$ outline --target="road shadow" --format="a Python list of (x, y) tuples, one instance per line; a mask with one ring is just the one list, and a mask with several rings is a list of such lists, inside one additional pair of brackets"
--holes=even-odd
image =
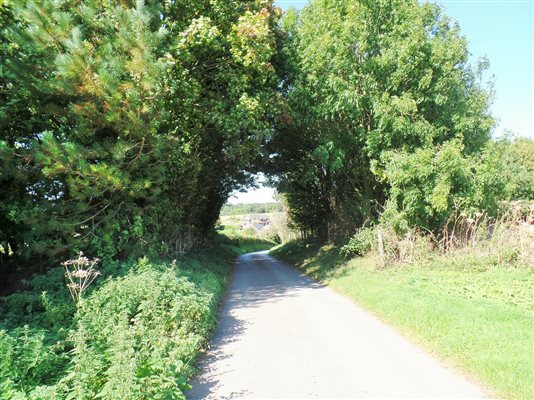
[[(207, 351), (199, 360), (197, 367), (200, 373), (191, 384), (193, 389), (185, 394), (188, 400), (194, 400), (209, 399), (214, 390), (218, 385), (221, 377), (225, 371), (216, 374), (216, 370), (213, 366), (218, 362), (229, 358), (233, 355), (224, 352), (225, 346), (239, 339), (246, 329), (247, 322), (235, 317), (230, 310), (226, 305), (216, 332), (211, 341)], [(217, 398), (224, 399), (233, 399), (242, 397), (246, 395), (246, 390), (240, 392), (232, 393), (227, 396)]]
[(319, 289), (324, 288), (325, 285), (305, 275), (294, 268), (267, 254), (266, 250), (261, 252), (251, 253), (239, 257), (236, 263), (236, 271), (227, 300), (228, 306), (236, 309), (241, 308), (251, 308), (260, 306), (266, 303), (277, 302), (290, 297), (298, 296), (302, 290)]
[[(324, 288), (324, 285), (310, 278), (293, 268), (262, 251), (243, 255), (238, 257), (232, 281), (230, 285), (225, 304), (220, 315), (220, 321), (206, 353), (199, 360), (197, 366), (200, 374), (191, 382), (193, 389), (186, 394), (187, 400), (195, 400), (215, 398), (213, 394), (228, 370), (221, 366), (225, 360), (233, 356), (224, 350), (228, 344), (239, 340), (245, 333), (250, 322), (236, 317), (234, 311), (244, 308), (255, 308), (268, 303), (275, 303), (301, 294), (303, 290), (311, 290)], [(245, 390), (223, 396), (217, 394), (217, 399), (230, 399), (241, 398), (250, 394)]]

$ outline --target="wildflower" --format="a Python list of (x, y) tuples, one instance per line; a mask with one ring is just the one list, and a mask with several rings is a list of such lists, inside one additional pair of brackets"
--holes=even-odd
[(83, 252), (80, 252), (77, 258), (65, 261), (61, 263), (65, 269), (65, 276), (69, 282), (67, 285), (73, 299), (79, 302), (83, 293), (87, 288), (100, 274), (94, 267), (100, 260), (97, 258), (89, 259), (83, 255)]

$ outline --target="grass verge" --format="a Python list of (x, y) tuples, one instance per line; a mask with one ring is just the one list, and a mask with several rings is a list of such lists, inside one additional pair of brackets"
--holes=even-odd
[(292, 264), (306, 273), (326, 283), (339, 292), (353, 299), (416, 343), (421, 345), (449, 364), (462, 370), (474, 380), (489, 388), (490, 393), (500, 398), (513, 399), (534, 399), (534, 298), (534, 275), (532, 270), (487, 265), (484, 259), (465, 253), (446, 256), (436, 256), (424, 262), (377, 269), (377, 260), (370, 256), (346, 261), (333, 246), (321, 247), (317, 244), (296, 241), (274, 249), (270, 253)]

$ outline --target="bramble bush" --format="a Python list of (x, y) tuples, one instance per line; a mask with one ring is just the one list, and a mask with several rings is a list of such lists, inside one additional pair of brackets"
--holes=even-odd
[[(72, 371), (64, 381), (68, 390), (83, 394), (83, 398), (180, 398), (187, 387), (186, 379), (201, 345), (213, 323), (209, 313), (214, 306), (214, 294), (203, 289), (181, 274), (176, 263), (170, 265), (153, 263), (144, 257), (125, 276), (109, 280), (82, 303), (77, 316), (78, 328), (71, 334), (71, 340), (75, 345)], [(85, 360), (91, 360), (90, 366), (86, 365)]]

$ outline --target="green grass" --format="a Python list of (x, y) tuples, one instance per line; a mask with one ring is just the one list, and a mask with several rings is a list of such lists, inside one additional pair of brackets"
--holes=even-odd
[(484, 258), (464, 253), (452, 256), (438, 256), (417, 264), (378, 268), (376, 260), (372, 257), (356, 258), (346, 262), (334, 247), (321, 247), (312, 243), (294, 242), (274, 249), (271, 253), (295, 265), (310, 275), (329, 284), (332, 288), (353, 299), (395, 328), (404, 335), (433, 353), (445, 362), (461, 370), (472, 379), (488, 389), (490, 395), (508, 399), (533, 399), (534, 395), (534, 276), (533, 271), (525, 268), (507, 268), (502, 266), (484, 265)]
[(257, 238), (258, 237), (239, 235), (241, 234), (229, 235), (224, 233), (219, 235), (219, 241), (224, 247), (237, 254), (242, 254), (259, 251), (268, 250), (275, 246), (275, 243), (265, 239)]

